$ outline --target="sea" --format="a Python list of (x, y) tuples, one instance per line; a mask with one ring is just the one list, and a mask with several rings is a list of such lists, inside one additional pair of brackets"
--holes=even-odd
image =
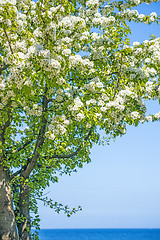
[(39, 236), (40, 240), (160, 240), (160, 229), (41, 229), (40, 232)]

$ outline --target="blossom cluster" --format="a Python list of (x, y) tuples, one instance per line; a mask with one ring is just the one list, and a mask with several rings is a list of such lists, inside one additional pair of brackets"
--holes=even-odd
[[(142, 43), (135, 42), (131, 46), (126, 36), (131, 32), (126, 28), (122, 28), (120, 23), (130, 21), (141, 22), (147, 24), (156, 22), (158, 18), (157, 14), (153, 12), (148, 16), (143, 14), (132, 8), (144, 2), (151, 3), (151, 0), (139, 1), (141, 0), (123, 1), (105, 1), (97, 0), (79, 1), (79, 5), (75, 9), (71, 2), (61, 5), (60, 3), (54, 4), (50, 1), (26, 1), (4, 0), (0, 2), (1, 24), (0, 30), (0, 40), (5, 51), (0, 57), (0, 62), (8, 66), (9, 70), (9, 75), (5, 70), (0, 85), (1, 109), (4, 109), (12, 97), (11, 105), (15, 107), (19, 113), (20, 119), (22, 111), (26, 117), (26, 121), (38, 124), (44, 116), (47, 118), (46, 137), (52, 140), (67, 135), (69, 128), (76, 132), (76, 126), (85, 131), (93, 126), (98, 126), (114, 136), (125, 133), (126, 123), (135, 124), (145, 119), (145, 108), (144, 99), (151, 99), (155, 97), (159, 97), (159, 92), (155, 91), (157, 84), (157, 78), (159, 70), (160, 56), (160, 38), (147, 40)], [(48, 103), (47, 110), (44, 106), (43, 96), (45, 92)], [(10, 11), (10, 15), (6, 12), (7, 7)], [(12, 27), (15, 31), (9, 31)], [(4, 116), (0, 116), (4, 121)], [(8, 94), (11, 90), (12, 94)]]
[(67, 130), (67, 126), (71, 123), (71, 121), (67, 119), (65, 115), (58, 116), (57, 114), (57, 116), (53, 116), (51, 121), (48, 127), (48, 131), (45, 134), (45, 136), (49, 138), (51, 140), (55, 139), (55, 137), (59, 135), (63, 135)]

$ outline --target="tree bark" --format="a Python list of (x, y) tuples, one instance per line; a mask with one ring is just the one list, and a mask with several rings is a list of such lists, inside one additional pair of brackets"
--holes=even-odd
[(20, 239), (18, 237), (15, 218), (13, 207), (12, 196), (10, 184), (9, 179), (9, 177), (6, 170), (5, 171), (1, 164), (0, 167), (0, 239), (5, 240), (16, 240)]
[(19, 234), (19, 239), (22, 240), (31, 240), (31, 226), (29, 210), (29, 187), (25, 183), (21, 185), (20, 188), (19, 204), (19, 209), (20, 217), (22, 218), (21, 222), (16, 226), (18, 226)]

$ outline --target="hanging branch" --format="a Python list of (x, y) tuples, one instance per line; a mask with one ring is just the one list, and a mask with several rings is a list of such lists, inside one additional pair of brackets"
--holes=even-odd
[[(82, 143), (81, 144), (77, 149), (77, 150), (69, 154), (65, 155), (57, 155), (57, 154), (50, 156), (52, 157), (48, 156), (45, 156), (42, 158), (47, 159), (55, 159), (53, 158), (62, 159), (66, 159), (71, 158), (77, 155), (82, 148), (83, 148)], [(87, 135), (84, 139), (84, 140), (83, 142), (88, 140), (92, 132), (92, 130), (91, 128)], [(45, 168), (52, 168), (52, 166), (48, 166)], [(38, 167), (43, 167), (40, 165), (38, 165)]]

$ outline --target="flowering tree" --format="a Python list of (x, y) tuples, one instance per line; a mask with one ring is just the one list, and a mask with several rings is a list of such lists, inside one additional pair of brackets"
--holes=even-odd
[[(135, 41), (131, 47), (128, 36), (131, 32), (127, 21), (141, 22), (148, 24), (160, 21), (154, 11), (150, 16), (139, 14), (137, 10), (132, 10), (132, 8), (144, 2), (149, 3), (159, 0), (127, 0), (123, 1), (87, 0), (40, 0), (36, 1), (26, 0), (0, 0), (0, 7), (0, 238), (5, 240), (12, 239), (31, 239), (31, 226), (38, 226), (37, 205), (38, 198), (58, 211), (63, 210), (69, 215), (78, 210), (74, 209), (70, 212), (68, 208), (53, 202), (49, 199), (42, 197), (43, 191), (50, 181), (58, 181), (58, 172), (69, 174), (78, 167), (82, 167), (84, 162), (90, 162), (89, 152), (93, 144), (99, 142), (100, 138), (97, 128), (102, 129), (106, 132), (107, 140), (121, 136), (126, 133), (126, 124), (137, 126), (139, 122), (154, 121), (160, 119), (160, 114), (146, 116), (145, 100), (158, 98), (160, 92), (159, 83), (160, 51), (160, 38), (153, 37), (141, 43)], [(36, 214), (35, 220), (30, 218), (30, 210)]]

